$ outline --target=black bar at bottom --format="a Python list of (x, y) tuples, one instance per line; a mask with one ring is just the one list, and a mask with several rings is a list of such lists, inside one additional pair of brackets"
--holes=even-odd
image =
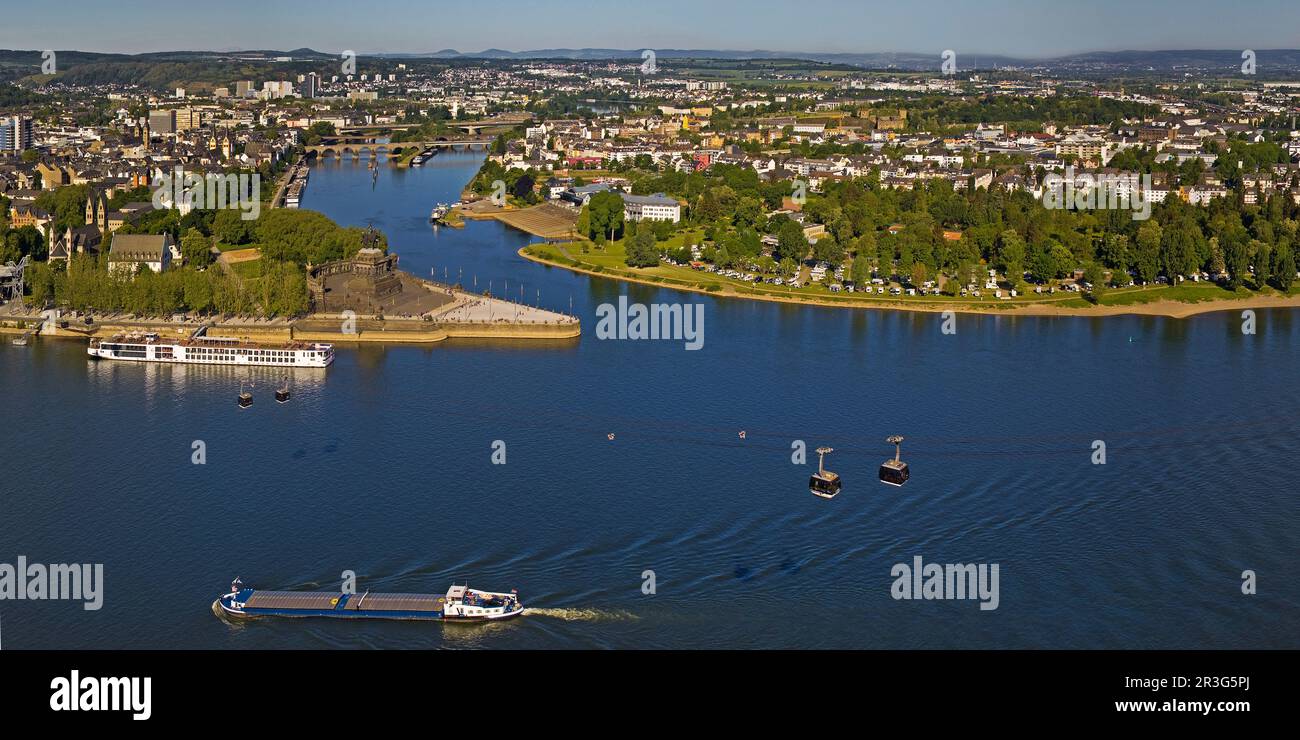
[[(701, 711), (743, 719), (773, 719), (786, 714), (795, 724), (829, 711), (848, 721), (895, 717), (927, 727), (949, 722), (974, 728), (999, 719), (1012, 725), (1048, 717), (1058, 726), (1103, 720), (1125, 724), (1141, 719), (1245, 722), (1290, 717), (1296, 705), (1295, 652), (1068, 652), (1046, 651), (990, 652), (398, 652), (48, 652), (0, 651), (0, 705), (7, 721), (32, 717), (52, 726), (65, 722), (126, 722), (134, 727), (212, 722), (236, 730), (254, 721), (293, 724), (315, 715), (328, 722), (369, 719), (435, 721), (434, 727), (462, 721), (512, 724), (541, 710), (550, 718), (581, 711), (570, 719), (580, 723), (596, 719), (588, 713), (626, 708), (632, 727), (638, 712), (683, 721)], [(116, 691), (119, 710), (85, 709), (100, 698), (107, 705)], [(145, 678), (149, 678), (147, 709), (143, 706)], [(134, 677), (138, 682), (102, 680)]]

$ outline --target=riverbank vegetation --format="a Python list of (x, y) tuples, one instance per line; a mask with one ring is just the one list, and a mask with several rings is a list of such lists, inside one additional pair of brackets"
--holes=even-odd
[[(1295, 247), (1300, 207), (1288, 198), (1275, 195), (1255, 205), (1236, 198), (1219, 198), (1200, 208), (1173, 196), (1153, 206), (1149, 219), (1134, 219), (1134, 210), (1051, 210), (1027, 192), (955, 186), (951, 181), (937, 179), (915, 185), (911, 190), (881, 187), (879, 175), (825, 183), (822, 192), (795, 199), (791, 182), (764, 183), (753, 170), (720, 164), (706, 172), (630, 172), (625, 175), (634, 194), (668, 193), (684, 204), (682, 222), (623, 223), (621, 196), (615, 192), (593, 195), (579, 217), (577, 231), (591, 241), (590, 255), (615, 244), (623, 250), (625, 266), (648, 268), (663, 262), (706, 270), (803, 285), (814, 280), (825, 293), (869, 286), (898, 288), (902, 294), (973, 298), (976, 290), (1029, 301), (1066, 289), (1100, 302), (1108, 290), (1204, 284), (1228, 298), (1239, 289), (1287, 295), (1297, 280)], [(1277, 153), (1233, 141), (1234, 159), (1252, 155), (1266, 162)], [(631, 239), (638, 232), (652, 231), (655, 241)], [(1168, 298), (1179, 301), (1180, 291), (1165, 290)]]
[[(74, 255), (68, 262), (34, 262), (29, 268), (27, 303), (34, 307), (57, 307), (80, 311), (121, 312), (158, 316), (185, 312), (199, 314), (215, 313), (248, 316), (290, 316), (305, 313), (309, 305), (305, 266), (352, 256), (363, 246), (364, 230), (340, 227), (322, 214), (307, 210), (277, 209), (263, 212), (257, 220), (242, 220), (239, 210), (194, 211), (181, 218), (176, 211), (154, 211), (132, 227), (123, 226), (117, 233), (170, 233), (185, 227), (178, 240), (183, 259), (159, 274), (143, 267), (137, 275), (109, 272), (107, 244), (99, 254)], [(220, 259), (222, 250), (257, 250), (258, 259), (233, 261)], [(378, 234), (377, 246), (386, 249), (384, 237)]]

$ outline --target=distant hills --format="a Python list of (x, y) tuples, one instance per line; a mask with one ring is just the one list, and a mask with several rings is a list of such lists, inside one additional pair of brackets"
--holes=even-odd
[[(959, 69), (994, 69), (1003, 67), (1076, 70), (1093, 68), (1117, 71), (1241, 70), (1243, 50), (1183, 50), (1091, 52), (1047, 58), (1038, 58), (983, 54), (964, 54), (957, 49)], [(654, 49), (658, 59), (761, 60), (789, 59), (848, 65), (869, 69), (929, 70), (938, 67), (942, 49), (929, 54), (897, 52), (844, 53), (756, 50)], [(489, 49), (477, 52), (461, 52), (454, 49), (444, 49), (426, 54), (380, 54), (374, 55), (394, 58), (481, 59), (527, 60), (532, 59), (558, 59), (593, 61), (641, 58), (642, 49), (579, 48), (549, 48), (516, 52), (498, 49)], [(1254, 50), (1256, 64), (1262, 73), (1271, 66), (1279, 70), (1300, 71), (1300, 50), (1292, 49)]]
[[(956, 49), (958, 70), (1010, 68), (1068, 72), (1081, 75), (1127, 73), (1182, 73), (1240, 74), (1243, 50), (1183, 50), (1090, 52), (1046, 58), (963, 53)], [(923, 71), (939, 69), (941, 49), (930, 53), (883, 52), (850, 53), (750, 50), (682, 49), (654, 49), (659, 60), (686, 59), (728, 61), (796, 60), (878, 70)], [(295, 62), (338, 60), (340, 52), (324, 52), (309, 48), (286, 50), (173, 51), (127, 54), (74, 51), (57, 51), (61, 71), (81, 64), (124, 63), (181, 63), (228, 60), (256, 63), (288, 58)], [(492, 48), (470, 53), (449, 49), (420, 53), (377, 53), (358, 50), (359, 56), (397, 60), (568, 60), (577, 61), (640, 60), (642, 49), (580, 48), (555, 48), (515, 51)], [(1288, 76), (1300, 73), (1300, 50), (1292, 49), (1255, 50), (1255, 63), (1260, 76)], [(39, 68), (40, 50), (0, 50), (0, 68)]]

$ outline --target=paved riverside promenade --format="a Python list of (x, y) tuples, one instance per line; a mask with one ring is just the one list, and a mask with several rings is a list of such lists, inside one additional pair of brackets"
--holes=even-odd
[(563, 314), (536, 307), (495, 298), (490, 298), (468, 293), (460, 293), (454, 302), (432, 314), (434, 322), (469, 323), (557, 324), (577, 323), (576, 319)]
[[(109, 336), (119, 333), (153, 331), (168, 337), (184, 337), (206, 323), (212, 336), (231, 336), (264, 342), (280, 342), (292, 339), (311, 341), (418, 343), (436, 342), (451, 338), (499, 339), (571, 339), (581, 335), (580, 320), (565, 314), (499, 298), (480, 295), (401, 273), (404, 295), (398, 306), (407, 310), (394, 312), (391, 305), (381, 312), (331, 310), (294, 318), (262, 318), (223, 316), (187, 316), (151, 317), (117, 314), (95, 314), (94, 324), (86, 324), (79, 315), (60, 312), (58, 317), (67, 327), (51, 326), (41, 334), (68, 337)], [(40, 312), (15, 301), (0, 307), (0, 334), (19, 334), (40, 326), (43, 320)]]
[(396, 342), (434, 342), (449, 338), (501, 339), (569, 339), (581, 335), (580, 321), (576, 317), (519, 302), (482, 295), (413, 276), (407, 273), (400, 273), (403, 284), (401, 307), (407, 311), (377, 313), (358, 311), (351, 317), (338, 311), (318, 312), (294, 322), (294, 337), (319, 341)]

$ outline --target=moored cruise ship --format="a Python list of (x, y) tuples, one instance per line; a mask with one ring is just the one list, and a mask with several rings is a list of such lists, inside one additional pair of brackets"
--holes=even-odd
[(320, 368), (329, 366), (334, 358), (332, 345), (291, 341), (275, 345), (258, 344), (244, 339), (206, 336), (201, 331), (193, 337), (177, 340), (163, 340), (155, 333), (117, 335), (111, 338), (92, 339), (87, 352), (91, 357), (142, 362)]

